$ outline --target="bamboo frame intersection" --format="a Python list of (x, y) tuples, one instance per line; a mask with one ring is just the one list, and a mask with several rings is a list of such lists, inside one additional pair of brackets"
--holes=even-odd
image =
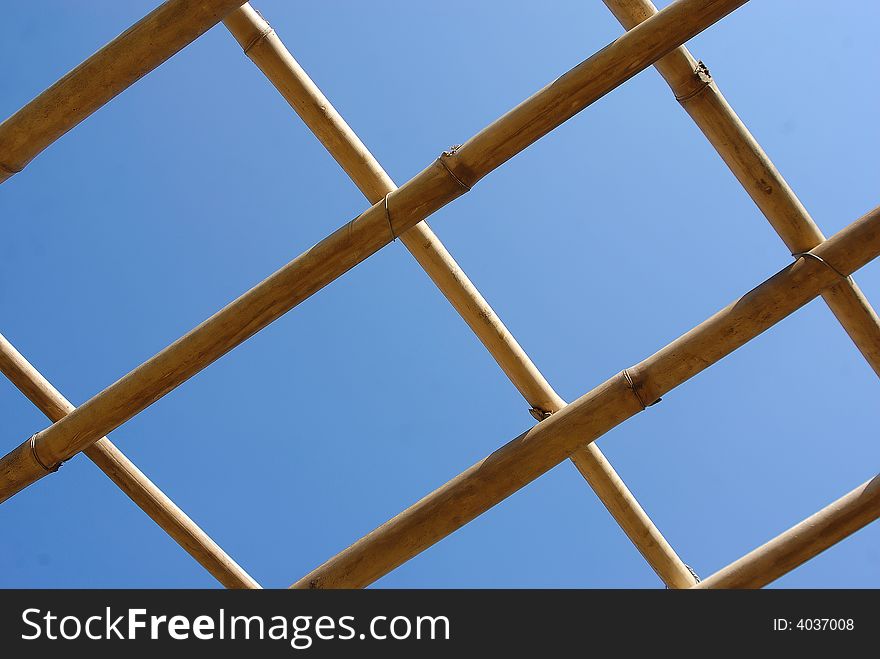
[[(108, 440), (107, 435), (272, 322), (394, 240), (399, 239), (477, 337), (528, 404), (537, 424), (297, 581), (292, 588), (363, 588), (472, 520), (564, 460), (569, 458), (658, 577), (670, 588), (748, 588), (764, 586), (880, 517), (878, 476), (702, 582), (673, 549), (594, 442), (602, 435), (657, 401), (660, 397), (748, 342), (817, 296), (822, 297), (872, 369), (880, 376), (880, 319), (852, 278), (853, 272), (880, 255), (880, 209), (873, 210), (827, 240), (793, 191), (721, 93), (707, 68), (683, 44), (749, 0), (677, 0), (659, 12), (649, 0), (602, 0), (626, 30), (622, 36), (533, 95), (462, 144), (445, 151), (423, 171), (398, 187), (257, 11), (242, 0), (168, 0), (0, 124), (0, 184), (79, 123), (220, 21), (364, 195), (371, 207), (76, 409), (0, 334), (0, 370), (52, 423), (0, 458), (0, 504), (82, 451), (171, 537), (226, 588), (260, 588), (254, 580)], [(652, 65), (786, 245), (794, 262), (652, 356), (618, 373), (571, 403), (564, 402), (425, 221), (428, 216), (470, 190), (483, 177), (643, 69)]]

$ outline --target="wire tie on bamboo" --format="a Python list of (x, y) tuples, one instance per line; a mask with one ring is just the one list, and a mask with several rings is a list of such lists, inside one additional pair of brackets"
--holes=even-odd
[[(697, 584), (702, 581), (696, 572), (689, 564), (683, 563), (684, 566), (688, 571), (694, 579)], [(671, 587), (667, 585), (665, 588), (667, 590), (671, 590)]]
[(548, 418), (552, 415), (552, 412), (535, 407), (533, 407), (528, 410), (532, 417), (536, 419), (539, 423), (540, 422)]
[(449, 167), (444, 158), (452, 156), (463, 145), (452, 145), (449, 149), (444, 151), (438, 159), (438, 161), (452, 178), (467, 192), (471, 191), (471, 186), (467, 184), (459, 178), (453, 170)]
[(841, 273), (838, 269), (818, 255), (809, 251), (792, 254), (792, 257), (796, 260), (800, 258), (812, 258), (818, 261), (833, 271), (842, 279), (849, 280), (850, 277)]
[(635, 396), (641, 406), (642, 410), (654, 405), (663, 399), (659, 398), (652, 402), (646, 404), (634, 382), (634, 381), (628, 370), (629, 369), (623, 369), (622, 374), (627, 384)]
[(697, 88), (682, 96), (675, 96), (676, 100), (682, 105), (705, 90), (712, 82), (712, 77), (707, 66), (702, 61), (698, 61), (693, 73), (694, 76), (700, 83)]
[(390, 192), (385, 195), (384, 200), (384, 205), (385, 213), (388, 223), (392, 238), (392, 242), (397, 240), (397, 236), (394, 230), (393, 224), (391, 218), (388, 200), (389, 200)]
[(59, 470), (63, 463), (61, 462), (57, 463), (54, 467), (50, 467), (45, 464), (39, 456), (36, 447), (35, 442), (37, 435), (36, 433), (30, 438), (29, 443), (32, 455), (37, 464), (41, 467), (48, 473), (53, 473)]

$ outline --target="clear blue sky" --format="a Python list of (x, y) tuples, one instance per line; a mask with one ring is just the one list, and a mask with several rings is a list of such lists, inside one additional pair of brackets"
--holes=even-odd
[[(220, 25), (67, 134), (0, 189), (0, 331), (70, 399), (80, 404), (367, 207), (362, 196)], [(523, 400), (399, 242), (389, 246), (112, 434), (119, 447), (263, 585), (285, 586), (533, 424)], [(680, 335), (791, 261), (783, 245), (653, 70), (647, 70), (562, 126), (430, 219), (435, 230), (561, 395), (571, 400)], [(598, 442), (679, 554), (703, 576), (712, 573), (878, 473), (880, 384), (822, 302), (814, 302)], [(256, 6), (398, 183), (618, 36), (622, 29), (599, 0), (562, 2), (315, 3), (260, 0)], [(873, 2), (791, 4), (754, 0), (689, 44), (828, 235), (880, 203), (877, 7)], [(656, 578), (570, 463), (565, 463), (376, 584), (385, 587), (658, 587)], [(213, 587), (217, 583), (82, 456), (0, 507), (0, 587)], [(5, 7), (5, 55), (0, 62), (0, 115), (10, 114), (152, 8), (154, 1), (18, 2)], [(875, 524), (779, 581), (780, 586), (880, 586), (880, 526)], [(47, 425), (46, 419), (3, 378), (0, 382), (0, 439), (4, 453)], [(874, 262), (855, 275), (866, 294), (880, 306), (880, 264)]]

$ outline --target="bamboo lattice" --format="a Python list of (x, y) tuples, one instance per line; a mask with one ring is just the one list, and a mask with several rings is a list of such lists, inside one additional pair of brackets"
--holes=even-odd
[[(596, 439), (820, 295), (876, 373), (880, 376), (880, 320), (850, 275), (880, 254), (880, 207), (827, 239), (722, 94), (709, 72), (682, 44), (747, 2), (743, 0), (678, 0), (659, 12), (649, 0), (603, 0), (627, 32), (460, 145), (448, 149), (418, 175), (398, 187), (257, 11), (240, 0), (168, 0), (0, 125), (0, 182), (10, 178), (62, 135), (220, 21), (367, 198), (370, 208), (76, 409), (1, 335), (0, 369), (53, 423), (0, 459), (0, 503), (50, 473), (79, 452), (83, 452), (188, 553), (227, 588), (260, 588), (257, 583), (111, 443), (107, 435), (251, 336), (395, 239), (401, 241), (476, 335), (526, 401), (537, 424), (294, 583), (295, 588), (363, 588), (436, 543), (566, 459), (570, 459), (657, 575), (669, 588), (737, 588), (765, 586), (880, 516), (880, 478), (871, 480), (756, 550), (702, 581), (677, 555), (595, 444)], [(795, 261), (667, 346), (568, 404), (559, 396), (427, 224), (425, 218), (468, 191), (483, 177), (598, 99), (652, 64), (780, 237)]]

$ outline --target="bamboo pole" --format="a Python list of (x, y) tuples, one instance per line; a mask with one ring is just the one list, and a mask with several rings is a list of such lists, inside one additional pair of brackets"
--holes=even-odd
[(140, 412), (242, 342), (446, 204), (465, 193), (481, 177), (674, 48), (748, 1), (744, 0), (678, 0), (651, 19), (631, 30), (482, 130), (461, 147), (451, 149), (393, 193), (295, 259), (171, 345), (66, 416), (0, 459), (0, 503), (57, 468), (60, 464)]
[[(796, 254), (808, 251), (823, 241), (825, 237), (806, 209), (764, 151), (719, 90), (705, 65), (694, 58), (685, 46), (681, 46), (656, 62), (654, 66), (666, 81), (677, 99), (719, 154), (792, 253)], [(854, 281), (845, 279), (822, 293), (823, 298), (871, 367), (880, 377), (880, 319)], [(632, 29), (658, 12), (651, 0), (602, 0), (626, 30)]]
[(781, 577), (880, 517), (880, 475), (875, 477), (780, 535), (709, 577), (694, 587), (705, 589), (738, 588), (760, 588)]
[[(222, 584), (228, 588), (260, 588), (259, 584), (251, 577), (129, 460), (108, 438), (104, 437), (85, 449), (85, 454), (151, 518), (164, 530), (189, 554)], [(74, 406), (24, 358), (4, 336), (0, 333), (0, 371), (39, 409), (52, 421), (58, 421), (73, 410)]]
[(517, 437), (297, 581), (293, 588), (363, 588), (482, 514), (571, 455), (579, 447), (591, 442), (653, 403), (668, 392), (748, 342), (819, 295), (821, 291), (880, 255), (880, 206), (769, 279), (639, 364), (614, 376), (530, 430)]
[[(248, 56), (267, 77), (371, 203), (377, 203), (397, 188), (392, 179), (288, 50), (272, 28), (254, 8), (246, 4), (224, 18), (224, 23)], [(540, 420), (564, 407), (566, 403), (553, 389), (486, 300), (424, 220), (401, 235), (401, 241), (476, 335), (530, 405), (532, 414)], [(596, 445), (591, 443), (571, 456), (574, 463), (623, 530), (665, 584), (673, 588), (686, 588), (696, 583), (694, 576), (668, 543)]]
[(0, 125), (0, 183), (20, 171), (44, 149), (103, 105), (175, 54), (220, 21), (225, 14), (243, 4), (243, 0), (168, 0), (56, 82)]
[(669, 588), (688, 588), (698, 582), (691, 568), (684, 563), (641, 506), (595, 443), (591, 442), (576, 449), (569, 457), (578, 471), (598, 495), (603, 504), (646, 561)]

